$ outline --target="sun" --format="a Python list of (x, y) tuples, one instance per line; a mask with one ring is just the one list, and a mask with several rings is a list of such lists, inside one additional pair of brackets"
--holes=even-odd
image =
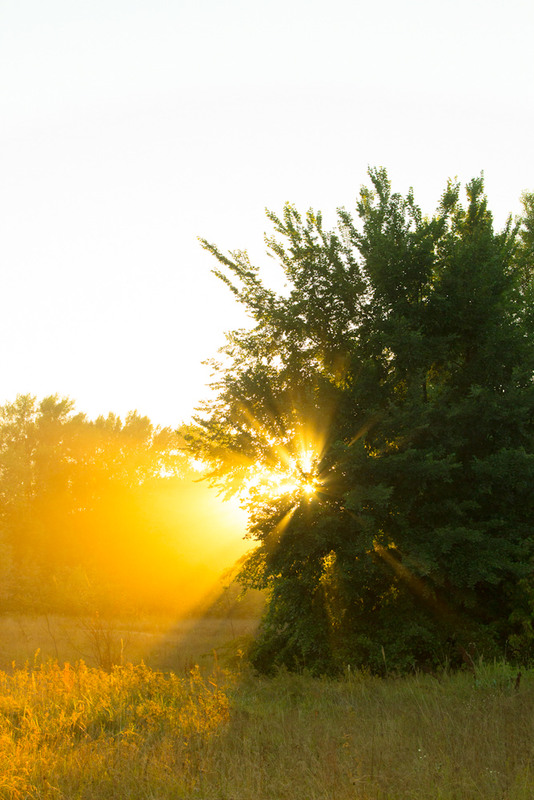
[(306, 481), (306, 482), (302, 484), (301, 488), (304, 495), (309, 498), (313, 497), (317, 492), (318, 487), (316, 483), (310, 481)]
[(292, 456), (286, 453), (277, 465), (269, 466), (257, 466), (252, 471), (244, 486), (243, 495), (250, 500), (267, 501), (285, 496), (291, 497), (297, 500), (310, 500), (316, 497), (321, 485), (317, 472), (318, 456), (313, 450), (307, 449), (299, 452), (297, 456)]

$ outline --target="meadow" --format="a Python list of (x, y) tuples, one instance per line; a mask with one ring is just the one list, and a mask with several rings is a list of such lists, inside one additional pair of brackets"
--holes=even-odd
[[(182, 621), (188, 633), (179, 640), (179, 623), (172, 630), (175, 651), (145, 647), (146, 663), (123, 663), (104, 669), (79, 660), (71, 665), (39, 650), (26, 663), (4, 664), (0, 676), (0, 799), (5, 800), (177, 800), (184, 797), (205, 800), (424, 800), (530, 800), (534, 795), (534, 672), (524, 671), (518, 682), (517, 671), (504, 664), (477, 663), (475, 671), (381, 679), (349, 670), (338, 680), (281, 672), (271, 679), (252, 674), (241, 654), (251, 620), (222, 620)], [(11, 633), (27, 640), (38, 633), (38, 624), (51, 627), (46, 637), (53, 647), (67, 646), (66, 620), (21, 619)], [(145, 639), (169, 643), (169, 627), (161, 622), (161, 630), (150, 630), (146, 619)], [(4, 645), (14, 618), (5, 619), (1, 631)], [(157, 661), (174, 660), (174, 669), (156, 668)], [(218, 636), (219, 648), (205, 647), (210, 636)], [(113, 636), (129, 633), (117, 625), (113, 629)], [(178, 641), (188, 642), (183, 653)]]
[(206, 616), (181, 617), (149, 614), (135, 617), (91, 616), (31, 615), (0, 615), (0, 670), (9, 670), (13, 664), (20, 666), (26, 664), (38, 665), (51, 661), (74, 663), (81, 660), (90, 667), (100, 667), (108, 671), (115, 665), (144, 663), (154, 670), (184, 672), (197, 665), (207, 667), (212, 664), (214, 650), (228, 663), (239, 658), (239, 652), (244, 650), (258, 626), (258, 617)]

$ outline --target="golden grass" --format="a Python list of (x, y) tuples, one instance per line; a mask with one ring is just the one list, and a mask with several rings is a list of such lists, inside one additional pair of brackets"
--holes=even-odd
[(534, 674), (526, 673), (516, 690), (514, 674), (503, 666), (478, 666), (476, 681), (470, 673), (382, 680), (358, 674), (339, 680), (314, 679), (308, 676), (281, 674), (272, 679), (221, 671), (216, 664), (210, 674), (195, 668), (185, 676), (154, 671), (144, 666), (115, 667), (110, 673), (78, 663), (75, 667), (51, 663), (0, 673), (0, 798), (12, 800), (172, 800), (195, 797), (204, 800), (487, 800), (530, 800), (534, 795)]
[(0, 673), (0, 798), (132, 798), (156, 796), (160, 785), (168, 792), (186, 792), (195, 785), (202, 755), (212, 736), (221, 730), (228, 720), (229, 706), (227, 695), (212, 681), (205, 681), (198, 670), (193, 670), (187, 679), (152, 671), (144, 666), (115, 668), (111, 673), (86, 667), (82, 661), (75, 668), (50, 664), (34, 669), (15, 669), (12, 675)]

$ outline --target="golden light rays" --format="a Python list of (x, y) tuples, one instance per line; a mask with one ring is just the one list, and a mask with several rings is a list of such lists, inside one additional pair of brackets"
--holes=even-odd
[(294, 503), (278, 522), (271, 530), (266, 542), (268, 547), (271, 548), (276, 547), (279, 543), (284, 533), (297, 509), (298, 504)]
[(249, 476), (244, 485), (242, 495), (243, 499), (255, 502), (269, 501), (286, 495), (292, 498), (297, 504), (300, 499), (310, 499), (316, 495), (320, 488), (321, 482), (318, 472), (319, 456), (315, 451), (308, 449), (300, 451), (295, 457), (287, 447), (278, 446), (279, 456), (278, 463), (271, 465), (254, 465)]
[(397, 576), (414, 591), (420, 595), (428, 592), (423, 582), (414, 575), (394, 554), (391, 548), (387, 548), (375, 542), (373, 550), (391, 569)]
[[(229, 496), (234, 495), (239, 497), (244, 506), (252, 508), (254, 504), (276, 499), (286, 495), (294, 501), (309, 500), (317, 496), (323, 484), (320, 465), (327, 445), (332, 413), (324, 413), (310, 403), (304, 404), (303, 409), (291, 401), (288, 406), (287, 396), (278, 413), (271, 409), (261, 408), (255, 412), (244, 403), (236, 404), (232, 417), (233, 430), (231, 443), (211, 449), (203, 474)], [(202, 462), (197, 460), (193, 466), (202, 471)]]
[(353, 445), (360, 439), (366, 435), (369, 431), (380, 419), (381, 415), (375, 414), (368, 419), (365, 423), (352, 438), (349, 443), (349, 448)]
[[(255, 420), (254, 428), (268, 445), (265, 449), (267, 457), (263, 463), (254, 465), (255, 479), (258, 485), (262, 485), (264, 498), (274, 498), (283, 495), (293, 496), (295, 501), (309, 500), (317, 496), (323, 484), (321, 474), (321, 463), (327, 446), (334, 409), (321, 409), (311, 403), (302, 403), (302, 398), (294, 398), (290, 403), (290, 410), (282, 427), (278, 419), (268, 426), (259, 426)], [(275, 436), (275, 430), (279, 435)]]
[(454, 608), (445, 600), (437, 595), (435, 591), (424, 581), (399, 561), (395, 554), (393, 546), (387, 548), (375, 543), (374, 551), (408, 589), (434, 616), (448, 624), (453, 631), (459, 623), (459, 617)]
[[(332, 438), (332, 423), (335, 412), (335, 402), (330, 396), (321, 404), (322, 386), (301, 386), (292, 392), (287, 391), (258, 405), (237, 400), (223, 415), (219, 424), (209, 429), (205, 441), (207, 446), (196, 449), (197, 459), (191, 466), (200, 478), (204, 477), (227, 498), (233, 498), (248, 515), (248, 531), (245, 537), (249, 545), (258, 545), (257, 556), (275, 554), (291, 530), (297, 514), (320, 513), (320, 505), (328, 502), (332, 490), (330, 470), (324, 470), (325, 456)], [(254, 563), (254, 555), (249, 553), (248, 565)]]

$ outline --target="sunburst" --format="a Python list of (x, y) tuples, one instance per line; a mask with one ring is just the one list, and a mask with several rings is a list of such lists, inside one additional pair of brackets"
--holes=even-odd
[(280, 447), (276, 464), (270, 465), (259, 465), (251, 467), (249, 476), (245, 482), (242, 492), (242, 496), (253, 501), (266, 501), (284, 496), (292, 498), (297, 502), (303, 499), (311, 499), (316, 496), (321, 486), (321, 481), (318, 473), (319, 455), (316, 451), (310, 448), (300, 450), (295, 457), (286, 447)]

